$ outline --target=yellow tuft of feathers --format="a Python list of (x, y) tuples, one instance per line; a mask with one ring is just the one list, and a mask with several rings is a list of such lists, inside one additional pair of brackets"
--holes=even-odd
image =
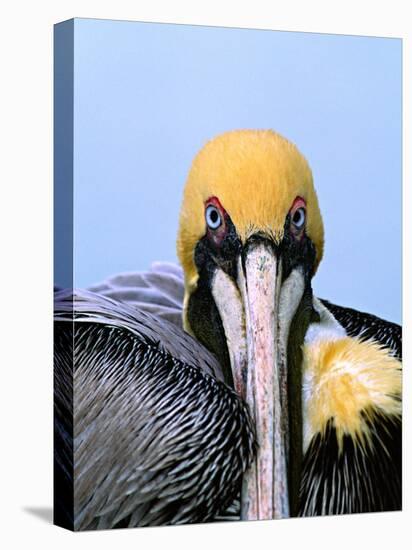
[(333, 421), (340, 448), (342, 448), (343, 435), (347, 435), (363, 446), (370, 443), (370, 430), (368, 420), (373, 420), (373, 414), (381, 413), (393, 418), (401, 418), (402, 406), (400, 399), (402, 387), (402, 363), (392, 356), (389, 350), (372, 341), (362, 341), (357, 338), (346, 337), (333, 341), (320, 341), (304, 346), (303, 363), (304, 381), (304, 393), (307, 397), (304, 401), (304, 416), (307, 420), (310, 437), (318, 433), (323, 433), (329, 420)]

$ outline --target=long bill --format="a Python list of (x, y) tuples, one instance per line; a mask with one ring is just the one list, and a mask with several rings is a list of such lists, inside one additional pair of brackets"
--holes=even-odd
[(281, 264), (272, 247), (263, 241), (250, 245), (245, 256), (243, 265), (239, 257), (237, 284), (222, 271), (217, 270), (213, 284), (213, 295), (221, 316), (229, 353), (235, 388), (248, 404), (255, 423), (258, 448), (256, 460), (244, 476), (241, 503), (241, 518), (251, 520), (282, 518), (289, 517), (288, 472), (289, 428), (287, 369), (287, 345), (290, 323), (303, 293), (303, 278), (297, 270), (282, 284)]
[(258, 244), (249, 250), (244, 263), (244, 269), (239, 269), (238, 282), (243, 300), (245, 315), (245, 325), (248, 356), (246, 395), (246, 399), (255, 421), (258, 449), (256, 461), (245, 475), (242, 490), (242, 519), (268, 519), (289, 517), (289, 509), (287, 463), (288, 412), (287, 405), (287, 376), (285, 360), (284, 346), (279, 341), (278, 309), (281, 286), (281, 266), (271, 249), (263, 244)]

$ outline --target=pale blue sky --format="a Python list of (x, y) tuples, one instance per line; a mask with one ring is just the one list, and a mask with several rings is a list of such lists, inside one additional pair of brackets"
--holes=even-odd
[(311, 164), (325, 225), (326, 241), (324, 259), (312, 284), (318, 296), (401, 322), (401, 40), (390, 39), (96, 20), (76, 19), (74, 26), (74, 182), (75, 286), (85, 287), (118, 272), (148, 269), (153, 260), (176, 260), (175, 241), (182, 190), (192, 158), (205, 141), (226, 130), (238, 128), (272, 128), (296, 143)]

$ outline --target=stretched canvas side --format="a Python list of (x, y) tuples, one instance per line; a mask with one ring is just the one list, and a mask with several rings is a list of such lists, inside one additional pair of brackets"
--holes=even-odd
[[(73, 116), (74, 52), (74, 19), (55, 25), (54, 30), (54, 288), (71, 291), (73, 287), (73, 133), (74, 120)], [(54, 349), (64, 341), (64, 354), (55, 353), (54, 370), (54, 523), (59, 526), (73, 530), (74, 526), (73, 445), (73, 348), (71, 335), (72, 329), (70, 324), (64, 324), (64, 334), (56, 321), (54, 327)]]

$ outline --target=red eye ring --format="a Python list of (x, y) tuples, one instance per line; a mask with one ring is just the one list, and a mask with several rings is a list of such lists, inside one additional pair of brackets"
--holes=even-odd
[(209, 238), (216, 246), (220, 245), (227, 232), (227, 214), (217, 197), (211, 197), (205, 201), (205, 208), (204, 212), (206, 225), (207, 234)]
[(305, 200), (301, 197), (296, 197), (292, 206), (290, 210), (291, 229), (295, 234), (299, 234), (304, 228), (306, 224), (306, 204)]

